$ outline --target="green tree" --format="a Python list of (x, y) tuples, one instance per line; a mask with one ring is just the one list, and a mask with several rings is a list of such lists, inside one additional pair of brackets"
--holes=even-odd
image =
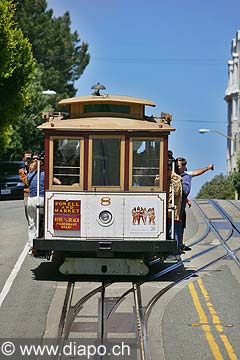
[(234, 199), (234, 188), (232, 180), (230, 176), (228, 177), (221, 174), (216, 176), (210, 181), (205, 183), (201, 188), (199, 192), (196, 197), (196, 199)]
[(9, 135), (11, 131), (10, 125), (14, 123), (16, 118), (22, 111), (28, 102), (28, 100), (30, 77), (34, 69), (34, 61), (31, 50), (31, 45), (26, 37), (25, 38), (21, 30), (16, 28), (13, 20), (15, 8), (14, 4), (11, 1), (5, 0), (0, 1), (0, 85), (0, 139), (0, 154), (2, 153), (9, 139)]
[(42, 87), (40, 83), (41, 79), (41, 73), (36, 67), (36, 70), (32, 76), (30, 86), (30, 99), (29, 103), (25, 108), (21, 115), (18, 117), (16, 122), (12, 124), (9, 130), (10, 134), (10, 141), (5, 150), (4, 158), (12, 160), (19, 160), (21, 155), (24, 150), (31, 150), (34, 152), (39, 152), (43, 150), (44, 143), (43, 140), (43, 132), (36, 127), (42, 123), (42, 112), (50, 108), (51, 106), (49, 103), (49, 97), (42, 94)]
[(42, 78), (41, 83), (44, 89), (54, 89), (61, 97), (72, 97), (77, 93), (73, 83), (80, 77), (90, 60), (90, 56), (88, 53), (88, 44), (81, 41), (77, 32), (71, 32), (71, 24), (69, 12), (67, 12), (62, 16), (57, 18), (53, 17), (53, 10), (47, 10), (47, 4), (46, 0), (13, 0), (17, 3), (16, 19), (25, 36), (27, 36), (32, 45), (33, 55), (42, 70)]
[(231, 177), (234, 188), (238, 195), (238, 200), (240, 196), (240, 159), (238, 159), (237, 162), (237, 171), (235, 171), (232, 175), (231, 173)]
[[(83, 72), (89, 61), (90, 57), (88, 53), (88, 44), (80, 41), (77, 32), (71, 33), (70, 25), (71, 25), (69, 13), (67, 11), (62, 17), (54, 18), (52, 10), (47, 10), (47, 2), (44, 0), (13, 0), (16, 6), (15, 20), (32, 45), (32, 52), (37, 64), (36, 70), (31, 78), (31, 93), (28, 104), (20, 115), (16, 117), (13, 125), (8, 129), (9, 143), (5, 147), (4, 158), (18, 159), (23, 150), (29, 149), (33, 151), (38, 151), (43, 149), (43, 140), (42, 131), (38, 130), (37, 126), (42, 123), (42, 112), (54, 108), (55, 110), (64, 111), (64, 107), (58, 108), (56, 103), (62, 98), (74, 96), (77, 90), (74, 87), (74, 83), (80, 76)], [(56, 90), (57, 94), (50, 97), (42, 94), (42, 91), (48, 89)]]

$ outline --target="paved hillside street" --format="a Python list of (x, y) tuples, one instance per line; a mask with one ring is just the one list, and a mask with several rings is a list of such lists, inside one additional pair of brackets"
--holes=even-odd
[(240, 360), (240, 48), (240, 0), (218, 1), (136, 1), (0, 0), (0, 239), (0, 360), (117, 360)]
[[(184, 359), (217, 359), (216, 344), (219, 352), (224, 355), (224, 359), (231, 353), (240, 355), (239, 339), (240, 321), (240, 314), (237, 300), (240, 295), (240, 278), (239, 267), (230, 258), (221, 260), (197, 273), (194, 272), (224, 254), (221, 246), (212, 251), (207, 252), (202, 256), (198, 256), (199, 252), (205, 251), (211, 245), (217, 244), (217, 239), (209, 234), (206, 241), (193, 245), (192, 251), (182, 255), (183, 264), (178, 268), (156, 279), (141, 286), (143, 305), (146, 306), (153, 296), (170, 284), (184, 276), (185, 280), (181, 281), (157, 301), (149, 314), (148, 329), (148, 346), (150, 350), (151, 359), (178, 359), (180, 353), (184, 355)], [(7, 293), (1, 291), (0, 323), (0, 337), (9, 339), (24, 338), (56, 338), (67, 286), (67, 279), (59, 275), (57, 269), (48, 261), (41, 259), (35, 259), (25, 253), (25, 257)], [(7, 280), (24, 248), (27, 234), (22, 201), (0, 202), (1, 224), (0, 262), (1, 272), (1, 289), (8, 284)], [(135, 334), (135, 321), (132, 317), (131, 312), (134, 306), (133, 296), (130, 292), (109, 318), (105, 331), (105, 336), (119, 337), (119, 331), (126, 342)], [(96, 337), (100, 316), (99, 310), (100, 292), (84, 306), (85, 311), (79, 313), (71, 329), (70, 337), (80, 339)], [(188, 225), (186, 233), (187, 243), (193, 242), (203, 235), (206, 230), (206, 226), (195, 207), (187, 213)], [(76, 281), (72, 304), (76, 302), (90, 291), (100, 286), (101, 282), (87, 281)], [(112, 300), (125, 292), (131, 287), (131, 283), (122, 281), (112, 285), (105, 290), (106, 302), (110, 304)], [(239, 237), (234, 236), (230, 239), (232, 247), (239, 247)], [(160, 265), (155, 265), (155, 270), (160, 271), (164, 268)], [(221, 225), (221, 231), (226, 232)], [(114, 325), (118, 322), (118, 328)]]

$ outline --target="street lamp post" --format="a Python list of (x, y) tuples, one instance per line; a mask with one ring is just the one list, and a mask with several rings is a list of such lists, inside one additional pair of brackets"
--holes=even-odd
[(205, 129), (199, 129), (199, 131), (198, 129), (199, 133), (203, 134), (206, 133), (213, 132), (223, 136), (237, 143), (237, 136), (234, 137), (234, 138), (230, 136), (229, 136), (223, 132), (217, 130)]
[(228, 135), (223, 132), (217, 130), (205, 129), (200, 129), (197, 131), (202, 134), (212, 132), (216, 133), (225, 137), (229, 139), (235, 143), (235, 152), (237, 156), (238, 154), (238, 138), (236, 134), (234, 137), (232, 137)]
[[(217, 130), (205, 129), (198, 129), (199, 133), (203, 134), (206, 133), (213, 132), (225, 137), (226, 138), (234, 142), (235, 146), (235, 148), (234, 150), (236, 159), (237, 159), (238, 153), (238, 137), (237, 133), (234, 137), (232, 137), (228, 135), (223, 132)], [(237, 191), (235, 191), (235, 199), (238, 199), (239, 196)]]

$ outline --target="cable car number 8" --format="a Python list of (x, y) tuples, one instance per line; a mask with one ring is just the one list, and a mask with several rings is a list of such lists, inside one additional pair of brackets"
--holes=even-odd
[(110, 205), (111, 203), (111, 199), (108, 197), (105, 197), (101, 198), (101, 205), (106, 206)]

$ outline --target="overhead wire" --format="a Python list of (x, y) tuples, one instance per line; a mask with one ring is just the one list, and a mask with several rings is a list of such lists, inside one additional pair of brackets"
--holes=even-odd
[[(115, 62), (122, 63), (137, 63), (166, 64), (170, 64), (174, 65), (179, 64), (183, 64), (210, 65), (214, 64), (214, 65), (223, 63), (228, 61), (228, 58), (160, 58), (148, 57), (144, 58), (138, 57), (99, 57), (91, 56), (91, 60), (94, 61), (108, 62), (117, 63)], [(64, 59), (71, 58), (72, 55), (61, 54), (57, 55), (39, 54), (34, 55), (39, 59)]]
[(179, 62), (186, 63), (208, 63), (206, 62), (212, 63), (228, 61), (228, 59), (226, 58), (152, 58), (154, 57), (143, 58), (137, 57), (139, 58), (134, 58), (114, 57), (92, 57), (93, 60), (103, 61), (107, 61), (107, 62), (111, 61), (116, 62), (147, 62), (152, 61), (158, 63), (181, 63)]
[(198, 119), (200, 120), (195, 119), (197, 120), (187, 119), (173, 119), (174, 123), (175, 121), (180, 122), (188, 122), (203, 123), (214, 123), (223, 124), (227, 124), (227, 121), (223, 121), (209, 120), (202, 120)]

